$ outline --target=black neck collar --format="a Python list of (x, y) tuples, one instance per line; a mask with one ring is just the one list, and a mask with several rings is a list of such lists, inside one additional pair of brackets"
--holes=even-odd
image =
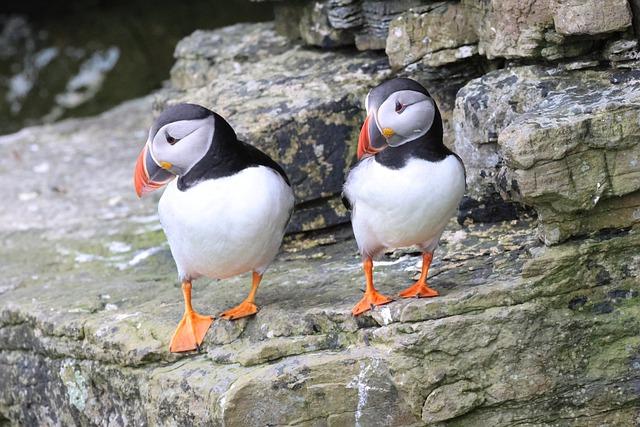
[(184, 175), (178, 177), (178, 189), (185, 190), (199, 182), (208, 179), (228, 175), (237, 171), (239, 166), (235, 152), (239, 143), (236, 135), (232, 128), (222, 117), (213, 112), (215, 122), (214, 133), (209, 149), (205, 155)]

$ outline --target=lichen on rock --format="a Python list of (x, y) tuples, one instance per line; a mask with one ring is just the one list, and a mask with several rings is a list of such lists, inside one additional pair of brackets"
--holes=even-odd
[[(638, 128), (640, 82), (633, 72), (594, 71), (590, 70), (564, 71), (553, 68), (531, 66), (493, 72), (469, 83), (459, 94), (454, 115), (457, 127), (456, 148), (467, 164), (472, 191), (477, 193), (498, 188), (505, 197), (535, 207), (539, 215), (542, 238), (549, 243), (558, 243), (572, 236), (608, 228), (627, 227), (637, 223), (637, 197), (634, 193), (640, 190)], [(624, 89), (615, 79), (625, 79)], [(616, 198), (615, 203), (607, 203), (609, 198)]]

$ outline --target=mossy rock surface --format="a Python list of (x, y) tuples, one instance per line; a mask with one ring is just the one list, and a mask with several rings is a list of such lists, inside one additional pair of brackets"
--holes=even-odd
[[(290, 239), (267, 275), (257, 297), (262, 310), (254, 317), (233, 322), (215, 320), (200, 353), (173, 355), (167, 351), (168, 341), (183, 309), (175, 268), (156, 217), (157, 196), (136, 200), (131, 183), (134, 160), (146, 136), (152, 101), (150, 97), (131, 102), (98, 117), (33, 128), (0, 139), (0, 175), (5, 203), (0, 213), (0, 421), (20, 425), (450, 425), (634, 425), (638, 415), (640, 304), (640, 234), (633, 228), (545, 248), (535, 236), (535, 223), (527, 220), (461, 228), (453, 223), (445, 234), (432, 269), (430, 284), (442, 294), (439, 298), (397, 301), (354, 319), (349, 310), (360, 299), (363, 279), (354, 241), (348, 228), (317, 236), (315, 242)], [(194, 287), (194, 305), (199, 311), (215, 315), (242, 300), (249, 288), (249, 278), (244, 276), (218, 282), (199, 280)], [(392, 296), (411, 283), (419, 271), (419, 254), (409, 249), (388, 254), (376, 267), (375, 279), (380, 291)]]

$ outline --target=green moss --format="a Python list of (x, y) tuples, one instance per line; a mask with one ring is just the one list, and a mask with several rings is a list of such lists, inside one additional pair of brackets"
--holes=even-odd
[[(607, 344), (595, 341), (593, 347), (594, 353), (588, 357), (588, 365), (586, 371), (586, 375), (595, 380), (601, 380), (604, 378), (614, 378), (625, 374), (628, 370), (632, 357), (637, 357), (640, 350), (640, 337), (636, 336), (622, 338)], [(636, 315), (640, 314), (640, 309), (636, 311)], [(624, 322), (619, 326), (624, 327)]]
[(166, 243), (166, 237), (163, 231), (160, 229), (158, 230), (150, 231), (140, 234), (125, 234), (121, 236), (113, 236), (115, 240), (122, 241), (132, 245), (133, 250), (143, 249), (160, 246)]

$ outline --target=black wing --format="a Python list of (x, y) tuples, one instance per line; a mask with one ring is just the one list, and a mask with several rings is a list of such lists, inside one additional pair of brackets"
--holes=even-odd
[(287, 184), (291, 187), (290, 181), (285, 172), (283, 168), (276, 162), (263, 152), (255, 147), (243, 141), (239, 141), (243, 148), (244, 154), (246, 159), (249, 164), (265, 166), (270, 168), (274, 170), (284, 179)]

